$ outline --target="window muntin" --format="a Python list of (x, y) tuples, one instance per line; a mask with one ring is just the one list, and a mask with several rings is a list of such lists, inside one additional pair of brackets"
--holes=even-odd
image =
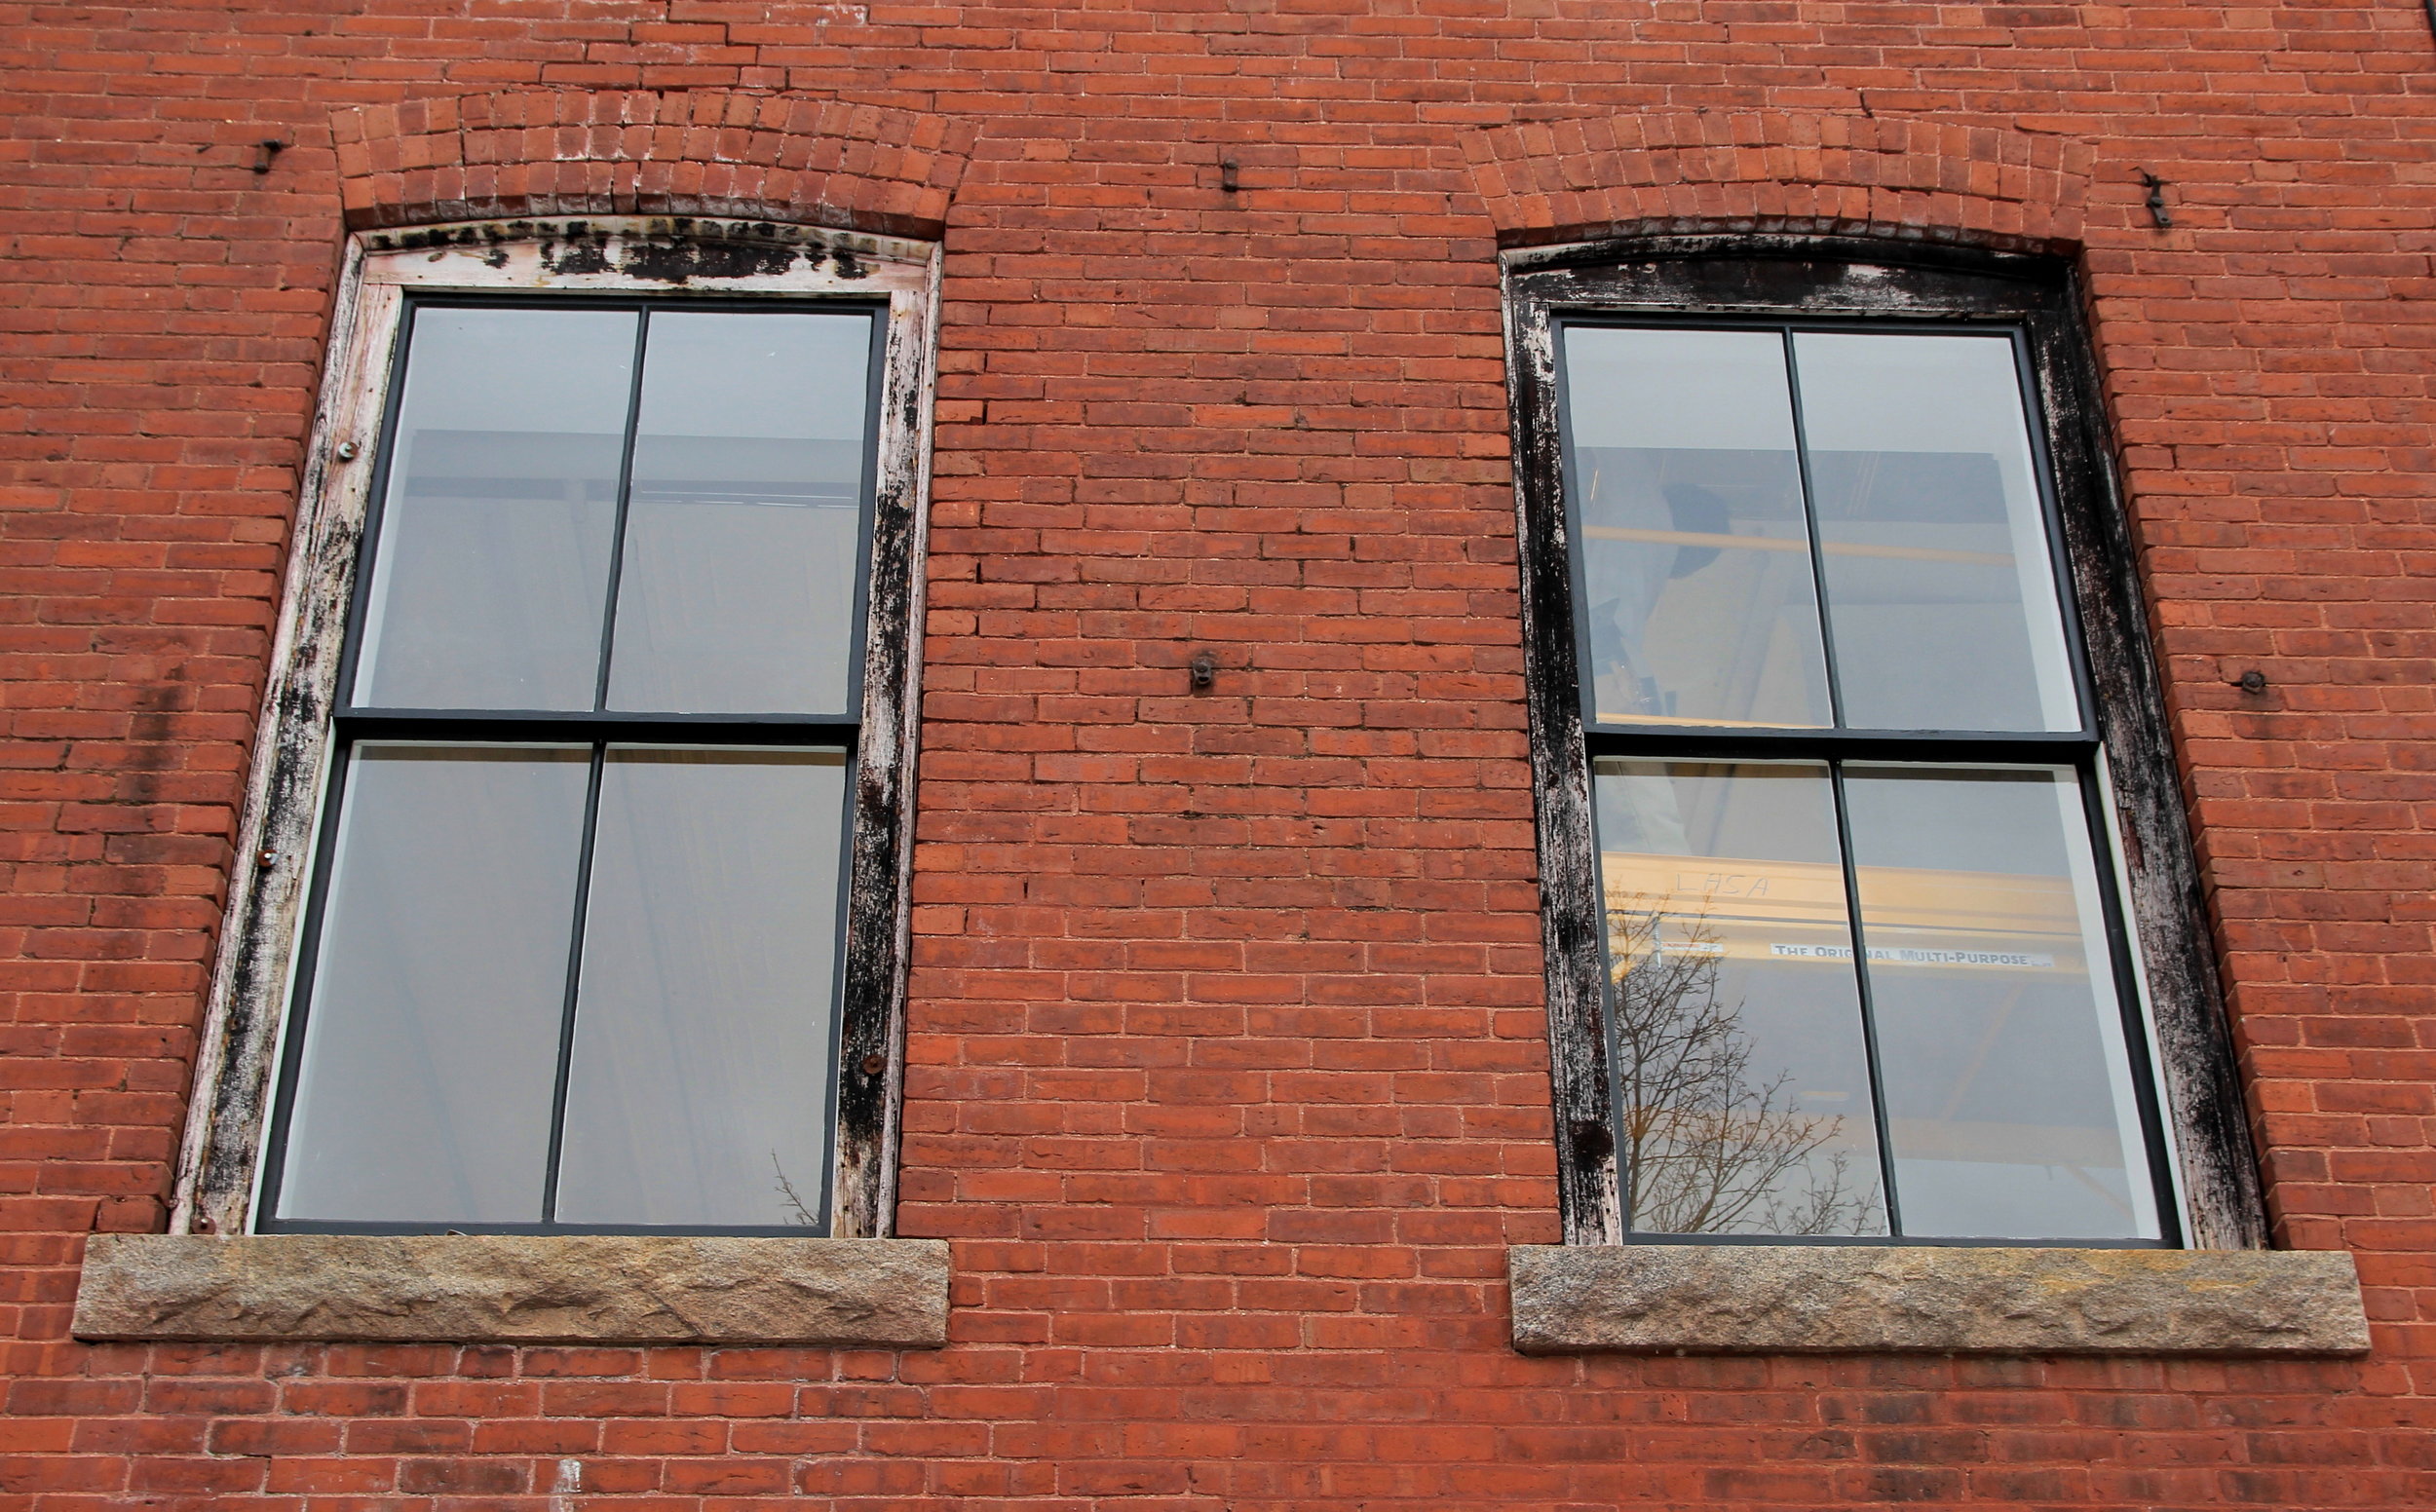
[[(350, 686), (362, 691), (335, 712), (336, 770), (321, 904), (309, 911), (258, 1227), (813, 1230), (828, 1227), (850, 796), (883, 321), (869, 303), (479, 302), (410, 301), (402, 324), (383, 508), (374, 518)], [(544, 582), (541, 610), (514, 601), (528, 575)], [(420, 951), (451, 959), (408, 971), (393, 964)], [(512, 879), (511, 897), (486, 896), (484, 873)], [(486, 736), (554, 743), (476, 747)], [(437, 772), (419, 789), (393, 771)]]
[(1550, 318), (1582, 738), (1587, 749), (1620, 1232), (1652, 1235), (2164, 1242), (2172, 1204), (2131, 997), (2095, 793), (2098, 741), (2082, 712), (2017, 329), (2000, 323), (1618, 318), (1588, 311)]

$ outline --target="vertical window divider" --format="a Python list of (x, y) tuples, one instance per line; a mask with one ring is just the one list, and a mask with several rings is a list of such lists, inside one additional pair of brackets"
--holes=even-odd
[[(586, 801), (554, 1075), (541, 1213), (544, 1226), (555, 1226), (558, 1181), (563, 1152), (565, 1111), (571, 1085), (573, 1040), (579, 999), (606, 743), (595, 740), (590, 749)], [(606, 707), (643, 385), (651, 311), (648, 305), (637, 310), (632, 361), (617, 482), (593, 707), (595, 713)]]
[(610, 682), (624, 553), (632, 484), (632, 469), (638, 435), (640, 401), (643, 391), (651, 309), (647, 306), (638, 309), (628, 400), (618, 474), (593, 708), (596, 713), (605, 710)]
[(543, 1226), (554, 1227), (557, 1189), (564, 1136), (564, 1116), (571, 1084), (572, 1047), (581, 979), (600, 795), (604, 775), (606, 742), (594, 741), (590, 747), (586, 801), (556, 1056), (541, 1211)]
[[(1845, 785), (1844, 762), (1831, 759), (1827, 764), (1836, 826), (1871, 1104), (1888, 1238), (1901, 1239), (1903, 1231), (1873, 991)], [(1840, 730), (1846, 727), (1834, 628), (1824, 566), (1823, 538), (1817, 514), (1794, 327), (1780, 326), (1800, 484), (1833, 726)]]
[(1843, 761), (1831, 761), (1828, 765), (1846, 904), (1874, 1124), (1878, 1146), (1889, 1239), (1904, 1238), (1895, 1175), (1890, 1128), (1881, 1065), (1881, 1054), (1846, 790)]
[(1835, 637), (1823, 562), (1823, 541), (1816, 513), (1793, 327), (1780, 327), (1799, 477), (1822, 652), (1830, 699), (1831, 721), (1835, 729), (1846, 728)]

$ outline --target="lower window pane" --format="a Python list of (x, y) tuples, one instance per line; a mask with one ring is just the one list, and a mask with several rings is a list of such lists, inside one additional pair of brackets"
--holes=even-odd
[(527, 1224), (541, 1219), (554, 1077), (589, 773), (588, 749), (362, 742), (349, 756), (276, 1214), (284, 1220)]
[(825, 1224), (840, 877), (847, 765), (843, 751), (610, 747), (603, 768), (556, 1206), (557, 1220), (566, 1224), (815, 1228)]
[(2160, 1236), (2151, 1179), (2135, 1100), (2080, 785), (2069, 769), (1969, 770), (1848, 766), (1846, 786), (1902, 1228), (1911, 1236), (2047, 1238), (2154, 1238)]
[(1887, 1232), (1876, 1131), (1830, 779), (1824, 765), (1699, 765), (1600, 760), (1595, 772), (1617, 1065), (1619, 1161), (1628, 1228), (1638, 1232), (1874, 1236)]

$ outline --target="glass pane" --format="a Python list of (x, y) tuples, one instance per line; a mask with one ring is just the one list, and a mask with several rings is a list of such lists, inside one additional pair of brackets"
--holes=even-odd
[(1876, 1130), (1830, 782), (1824, 766), (1666, 764), (1603, 759), (1594, 769), (1617, 1052), (1618, 1141), (1627, 1228), (1641, 1232), (1854, 1235), (1886, 1232)]
[(415, 314), (354, 699), (358, 706), (568, 710), (593, 708), (618, 477), (629, 397), (636, 315), (613, 310), (422, 309)]
[(366, 742), (356, 747), (346, 772), (278, 1207), (280, 1218), (441, 1224), (537, 1222), (541, 1213), (589, 768), (584, 747), (495, 747)]
[(1846, 791), (1902, 1226), (1907, 1235), (2036, 1238), (2158, 1237), (2151, 1173), (2139, 1125), (2080, 787), (2069, 769), (1961, 771), (1927, 767), (1847, 767)]
[(1773, 333), (1570, 327), (1564, 335), (1566, 400), (1583, 584), (1580, 608), (1589, 661), (1583, 676), (1588, 711), (1594, 720), (1820, 726), (1831, 718), (1781, 336)]
[(1855, 729), (2073, 730), (2079, 725), (2011, 341), (2003, 336), (1804, 333), (1796, 336), (1804, 419), (1845, 722)]
[(563, 1222), (720, 1227), (820, 1225), (827, 1178), (840, 865), (847, 769), (843, 751), (611, 747), (603, 771), (556, 1214)]
[(845, 713), (855, 635), (871, 324), (868, 314), (655, 313), (651, 319), (612, 660), (610, 707), (654, 711)]

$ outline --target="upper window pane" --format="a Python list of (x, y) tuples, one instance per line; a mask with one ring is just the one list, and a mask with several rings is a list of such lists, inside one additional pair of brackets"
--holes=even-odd
[(2068, 732), (2080, 728), (2012, 342), (2004, 336), (1804, 332), (1793, 337), (1844, 723), (1854, 728)]
[(2072, 731), (2081, 727), (2012, 341), (2005, 334), (1622, 328), (1574, 324), (1562, 336), (1570, 499), (1580, 544), (1577, 610), (1585, 712), (1595, 725), (1675, 724), (1895, 730)]
[[(844, 715), (855, 689), (873, 332), (871, 312), (542, 310), (426, 307), (414, 315), (353, 703), (359, 707)], [(642, 382), (633, 382), (640, 321)]]
[(626, 311), (423, 308), (412, 319), (378, 548), (375, 553), (353, 702), (364, 706), (576, 710), (593, 708), (624, 436), (630, 398), (637, 314)]
[(655, 312), (650, 319), (608, 697), (610, 708), (674, 712), (844, 713), (852, 686), (872, 318), (864, 313)]
[(1566, 388), (1581, 579), (1580, 595), (1587, 713), (1600, 723), (1646, 722), (1817, 727), (1832, 723), (1782, 336), (1775, 332), (1574, 327), (1564, 335)]

